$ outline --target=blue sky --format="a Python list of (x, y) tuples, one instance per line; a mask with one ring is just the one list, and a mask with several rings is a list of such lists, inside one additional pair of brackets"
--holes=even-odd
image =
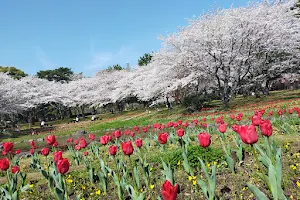
[(176, 31), (178, 27), (187, 25), (187, 20), (213, 8), (220, 7), (243, 6), (247, 5), (248, 0), (147, 0), (77, 0), (0, 0), (0, 9), (1, 13), (0, 22), (0, 66), (14, 66), (23, 70), (27, 73), (32, 75), (40, 70), (53, 69), (60, 66), (68, 67), (77, 72), (83, 72), (86, 76), (91, 76), (98, 71), (114, 64), (119, 64), (125, 67), (127, 62), (132, 66), (136, 65), (138, 58), (147, 52), (158, 51), (161, 46), (161, 42), (157, 37), (161, 35), (165, 36)]

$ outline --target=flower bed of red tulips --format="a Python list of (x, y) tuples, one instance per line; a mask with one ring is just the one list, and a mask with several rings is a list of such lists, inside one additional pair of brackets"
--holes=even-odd
[[(183, 199), (288, 199), (297, 199), (300, 195), (300, 154), (299, 150), (300, 144), (299, 130), (300, 124), (300, 111), (299, 100), (293, 100), (251, 105), (243, 108), (222, 112), (216, 112), (210, 109), (198, 115), (189, 115), (181, 120), (171, 121), (167, 123), (156, 123), (145, 126), (135, 126), (131, 128), (109, 132), (99, 137), (91, 133), (84, 137), (70, 137), (62, 145), (54, 134), (46, 134), (43, 147), (38, 150), (36, 141), (32, 140), (29, 144), (31, 157), (20, 159), (17, 155), (21, 153), (12, 142), (5, 142), (2, 146), (2, 159), (0, 159), (0, 168), (3, 182), (0, 192), (4, 199), (28, 199), (34, 196), (39, 199), (45, 197), (60, 199), (160, 199), (168, 200)], [(223, 160), (211, 161), (211, 155), (215, 148), (223, 150)], [(191, 149), (196, 147), (203, 149), (204, 155), (194, 155)], [(39, 174), (35, 180), (26, 179), (25, 173), (30, 174)], [(64, 151), (59, 150), (58, 146), (68, 146)], [(175, 166), (171, 160), (175, 158), (179, 160)], [(159, 162), (154, 157), (162, 158)]]

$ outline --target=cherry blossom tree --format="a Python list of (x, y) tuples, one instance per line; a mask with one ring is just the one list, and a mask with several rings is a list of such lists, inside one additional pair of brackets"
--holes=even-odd
[[(225, 106), (227, 106), (231, 97), (243, 86), (252, 82), (248, 80), (266, 80), (267, 75), (273, 73), (280, 74), (292, 67), (294, 72), (299, 65), (292, 64), (292, 60), (299, 57), (299, 29), (300, 25), (292, 12), (290, 12), (290, 8), (296, 1), (286, 1), (284, 2), (275, 2), (270, 4), (265, 2), (251, 5), (247, 7), (218, 10), (190, 21), (187, 27), (180, 29), (178, 33), (174, 33), (163, 39), (164, 45), (163, 54), (169, 54), (168, 65), (185, 68), (185, 70), (194, 72), (199, 79), (210, 80), (210, 84), (217, 88)], [(279, 57), (284, 53), (284, 59)]]

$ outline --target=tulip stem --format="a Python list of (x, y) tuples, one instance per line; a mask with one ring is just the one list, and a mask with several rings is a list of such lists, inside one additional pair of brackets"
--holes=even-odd
[(117, 160), (115, 157), (113, 159), (115, 163), (116, 167), (117, 175), (118, 180), (120, 183), (120, 173)]
[(255, 161), (257, 165), (257, 170), (260, 170), (264, 180), (267, 184), (268, 186), (269, 189), (270, 187), (271, 186), (267, 183), (266, 179), (267, 180), (264, 170), (263, 170), (257, 157), (257, 155), (254, 147), (251, 143), (251, 147), (253, 155), (255, 159)]
[(50, 173), (48, 161), (48, 156), (46, 156), (46, 163), (47, 167), (48, 181), (48, 186), (51, 193), (53, 193), (53, 190), (51, 186), (51, 182)]
[(9, 172), (10, 169), (11, 171), (10, 167), (7, 171), (6, 169), (7, 177), (7, 179), (9, 186), (8, 188), (10, 196), (12, 196), (11, 187), (10, 188), (11, 184), (10, 180), (11, 178)]
[(64, 183), (64, 187), (65, 191), (64, 190), (65, 195), (65, 199), (68, 200), (69, 199), (67, 187), (66, 181), (64, 175), (62, 175), (63, 183)]
[(132, 179), (135, 187), (134, 186), (136, 192), (137, 191), (138, 191), (137, 185), (134, 178), (134, 168), (132, 162), (131, 156), (129, 154), (129, 160), (130, 164), (131, 172)]

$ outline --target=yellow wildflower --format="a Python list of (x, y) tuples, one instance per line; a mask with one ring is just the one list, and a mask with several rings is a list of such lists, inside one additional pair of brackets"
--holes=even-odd
[(111, 174), (109, 173), (106, 175), (111, 176)]
[(29, 186), (30, 188), (34, 188), (32, 187), (35, 185), (31, 184)]
[(198, 183), (196, 182), (198, 181), (194, 180), (192, 181), (193, 185), (196, 185)]
[(297, 181), (296, 183), (299, 188), (300, 186), (300, 181)]
[(295, 165), (291, 165), (290, 168), (294, 170), (296, 170), (297, 167)]
[(97, 195), (100, 195), (101, 193), (100, 189), (99, 191), (98, 189), (96, 192)]
[(155, 186), (151, 184), (150, 185), (150, 189), (154, 189)]
[(189, 176), (188, 179), (190, 181), (194, 178), (191, 176)]
[(290, 199), (294, 199), (292, 195), (290, 195)]
[(85, 190), (87, 188), (84, 186), (82, 186), (82, 190)]
[(181, 164), (180, 159), (177, 164), (179, 166)]
[(69, 183), (73, 183), (73, 180), (71, 179), (66, 179), (66, 182)]
[(210, 167), (211, 166), (210, 163), (207, 163), (207, 167)]
[(245, 187), (242, 189), (243, 191), (247, 190), (247, 187)]
[(150, 170), (150, 172), (154, 169), (151, 167)]

